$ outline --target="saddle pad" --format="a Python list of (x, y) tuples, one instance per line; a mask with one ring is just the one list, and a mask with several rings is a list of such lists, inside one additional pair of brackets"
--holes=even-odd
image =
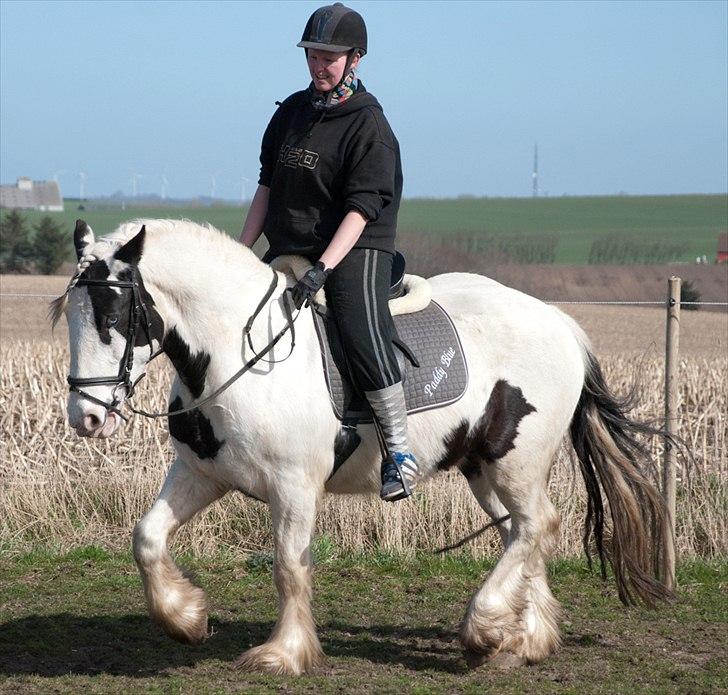
[[(408, 360), (404, 360), (403, 378), (405, 395), (408, 413), (414, 413), (450, 404), (460, 399), (466, 390), (468, 379), (467, 365), (458, 334), (450, 318), (440, 305), (432, 300), (426, 308), (418, 312), (393, 317), (398, 339), (412, 351), (420, 366), (416, 367)], [(336, 320), (314, 311), (315, 324), (320, 344), (326, 380), (334, 412), (339, 420), (349, 418), (368, 424), (374, 420), (365, 399), (354, 388), (349, 378)]]

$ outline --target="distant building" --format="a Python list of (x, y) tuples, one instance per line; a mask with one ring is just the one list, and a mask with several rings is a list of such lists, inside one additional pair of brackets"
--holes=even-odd
[(716, 257), (716, 263), (728, 263), (728, 232), (725, 232), (719, 235), (718, 242)]
[(34, 181), (27, 177), (20, 177), (15, 185), (0, 185), (0, 208), (29, 209), (44, 211), (63, 211), (64, 206), (59, 187), (57, 181)]

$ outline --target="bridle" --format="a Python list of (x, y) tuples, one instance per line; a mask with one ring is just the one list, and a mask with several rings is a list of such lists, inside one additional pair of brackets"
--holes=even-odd
[[(132, 381), (131, 376), (133, 365), (135, 339), (140, 327), (144, 330), (150, 347), (150, 362), (164, 351), (162, 347), (155, 353), (152, 342), (152, 328), (147, 308), (140, 290), (140, 276), (137, 268), (133, 267), (130, 281), (79, 279), (75, 284), (83, 286), (118, 287), (124, 289), (130, 289), (132, 293), (129, 312), (129, 321), (125, 337), (126, 344), (117, 375), (113, 376), (82, 378), (67, 376), (71, 392), (76, 392), (84, 398), (103, 407), (108, 411), (116, 413), (127, 422), (129, 418), (118, 408), (125, 399), (131, 412), (150, 418), (167, 417), (191, 411), (198, 408), (216, 398), (269, 353), (286, 333), (291, 330), (291, 354), (295, 345), (295, 331), (294, 324), (300, 312), (293, 316), (291, 307), (290, 288), (285, 290), (283, 297), (283, 308), (287, 323), (260, 352), (256, 353), (252, 345), (250, 334), (254, 321), (271, 298), (278, 284), (278, 275), (274, 270), (274, 276), (266, 292), (243, 328), (243, 334), (254, 353), (254, 357), (249, 360), (233, 375), (218, 388), (201, 401), (182, 409), (157, 413), (151, 413), (133, 407), (128, 401), (132, 396), (136, 386), (145, 374), (141, 374), (136, 380)], [(89, 394), (78, 387), (80, 386), (115, 385), (112, 393), (113, 401), (108, 403)], [(117, 392), (123, 387), (125, 393), (120, 397)]]
[[(144, 331), (150, 347), (150, 361), (163, 351), (161, 349), (154, 354), (151, 332), (151, 324), (148, 311), (139, 288), (139, 280), (137, 268), (131, 267), (131, 280), (79, 279), (75, 284), (79, 286), (114, 287), (131, 290), (132, 296), (129, 306), (129, 320), (125, 338), (126, 342), (124, 353), (120, 362), (118, 373), (112, 376), (91, 377), (85, 378), (68, 375), (67, 380), (71, 392), (76, 392), (84, 398), (117, 414), (125, 421), (129, 419), (120, 411), (119, 406), (125, 398), (131, 398), (137, 383), (143, 378), (144, 374), (134, 381), (130, 378), (133, 367), (135, 339), (141, 325)], [(95, 397), (80, 388), (98, 385), (114, 385), (112, 393), (113, 400), (110, 404)], [(124, 389), (123, 395), (119, 395), (120, 388)]]

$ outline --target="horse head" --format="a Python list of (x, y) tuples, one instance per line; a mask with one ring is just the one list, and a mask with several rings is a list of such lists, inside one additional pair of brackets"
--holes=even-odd
[(74, 243), (78, 259), (77, 269), (64, 294), (51, 304), (50, 315), (54, 326), (64, 312), (68, 322), (70, 346), (70, 362), (68, 412), (69, 423), (80, 436), (105, 438), (113, 435), (119, 430), (124, 419), (120, 409), (125, 399), (130, 396), (137, 381), (144, 375), (147, 364), (162, 344), (163, 324), (145, 287), (139, 270), (146, 234), (144, 226), (129, 240), (120, 240), (110, 237), (96, 241), (91, 227), (82, 220), (77, 220), (74, 235)]

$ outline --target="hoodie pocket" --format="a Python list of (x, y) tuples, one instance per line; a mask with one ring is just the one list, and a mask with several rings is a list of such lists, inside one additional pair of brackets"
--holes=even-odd
[(322, 240), (318, 233), (319, 221), (318, 216), (306, 215), (297, 215), (289, 213), (287, 216), (287, 220), (284, 226), (287, 230), (290, 239), (300, 245), (307, 245), (314, 244)]

